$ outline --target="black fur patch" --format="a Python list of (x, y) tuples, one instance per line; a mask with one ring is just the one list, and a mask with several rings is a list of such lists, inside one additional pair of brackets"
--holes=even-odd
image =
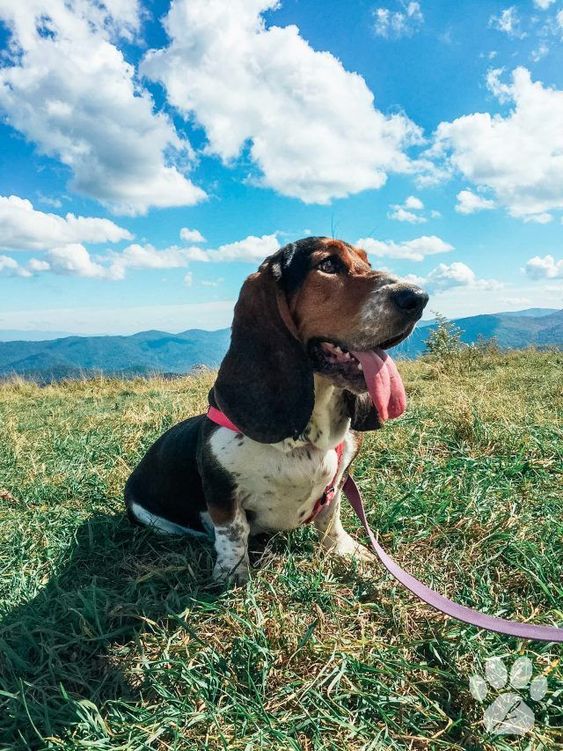
[(367, 394), (356, 395), (346, 389), (344, 392), (344, 398), (348, 413), (351, 419), (351, 429), (359, 431), (369, 431), (377, 429), (382, 426), (378, 413), (372, 402), (371, 397)]
[(248, 278), (243, 286), (235, 310), (229, 350), (222, 362), (214, 388), (213, 401), (238, 427), (247, 436), (261, 443), (275, 443), (289, 437), (299, 436), (307, 425), (314, 406), (314, 391), (312, 366), (303, 346), (288, 328), (280, 313), (278, 299), (284, 294), (276, 278), (274, 262), (269, 258), (261, 267), (260, 272)]
[(132, 502), (136, 502), (148, 511), (158, 516), (180, 525), (200, 531), (205, 531), (199, 514), (206, 509), (206, 501), (198, 468), (194, 459), (201, 442), (201, 435), (204, 425), (209, 422), (204, 415), (199, 415), (177, 424), (161, 436), (149, 449), (139, 464), (128, 479), (125, 490), (125, 499), (128, 509)]
[(289, 296), (299, 289), (311, 268), (311, 254), (319, 248), (319, 242), (328, 238), (322, 237), (308, 237), (286, 245), (279, 250), (271, 259), (272, 267), (283, 290)]

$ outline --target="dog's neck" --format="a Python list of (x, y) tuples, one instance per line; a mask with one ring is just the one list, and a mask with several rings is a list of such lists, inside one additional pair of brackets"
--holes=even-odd
[(282, 442), (284, 450), (292, 450), (306, 446), (311, 445), (318, 449), (326, 451), (335, 448), (343, 439), (350, 426), (350, 417), (347, 409), (343, 390), (331, 383), (321, 375), (315, 373), (314, 380), (315, 399), (313, 410), (308, 423), (302, 435), (297, 440), (289, 439)]

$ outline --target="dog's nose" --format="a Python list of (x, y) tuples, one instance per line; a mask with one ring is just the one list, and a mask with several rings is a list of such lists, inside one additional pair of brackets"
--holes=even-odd
[(403, 287), (393, 293), (392, 296), (393, 301), (400, 310), (411, 313), (421, 313), (429, 300), (428, 294), (420, 288), (416, 287)]

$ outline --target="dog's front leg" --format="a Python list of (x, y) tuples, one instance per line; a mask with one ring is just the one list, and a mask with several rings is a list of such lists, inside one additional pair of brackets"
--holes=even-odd
[(368, 549), (353, 539), (343, 528), (340, 517), (341, 495), (340, 490), (335, 496), (332, 502), (315, 517), (314, 522), (322, 547), (326, 550), (340, 556), (373, 562), (374, 556)]
[(214, 508), (209, 508), (209, 514), (214, 527), (215, 537), (215, 547), (217, 558), (212, 577), (218, 582), (224, 582), (232, 578), (236, 584), (242, 584), (249, 580), (249, 565), (248, 546), (249, 524), (244, 510), (237, 504), (234, 509), (233, 518), (225, 519), (224, 513), (214, 513)]

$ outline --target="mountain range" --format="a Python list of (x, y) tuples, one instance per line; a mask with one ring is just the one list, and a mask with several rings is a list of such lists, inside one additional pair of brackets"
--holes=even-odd
[[(519, 349), (529, 346), (535, 346), (539, 348), (552, 347), (563, 348), (563, 310), (531, 308), (523, 311), (491, 314), (484, 314), (456, 319), (452, 321), (461, 331), (461, 340), (467, 344), (472, 344), (482, 339), (494, 339), (499, 347), (507, 349)], [(426, 340), (430, 332), (437, 325), (433, 320), (417, 326), (409, 338), (394, 349), (395, 356), (410, 358), (416, 357), (424, 352)]]
[[(211, 331), (192, 329), (176, 334), (159, 331), (146, 331), (128, 336), (70, 336), (48, 340), (1, 341), (4, 332), (0, 331), (0, 377), (18, 375), (42, 382), (99, 374), (127, 376), (149, 375), (156, 373), (174, 375), (185, 373), (198, 366), (218, 367), (228, 347), (231, 329)], [(480, 315), (457, 319), (453, 321), (462, 331), (461, 339), (469, 345), (480, 338), (489, 339), (493, 337), (501, 348), (521, 348), (532, 345), (542, 348), (552, 346), (563, 348), (563, 310), (543, 309), (535, 308), (517, 312)], [(394, 349), (394, 357), (414, 358), (425, 350), (425, 341), (436, 324), (433, 320), (420, 322), (409, 338)]]

